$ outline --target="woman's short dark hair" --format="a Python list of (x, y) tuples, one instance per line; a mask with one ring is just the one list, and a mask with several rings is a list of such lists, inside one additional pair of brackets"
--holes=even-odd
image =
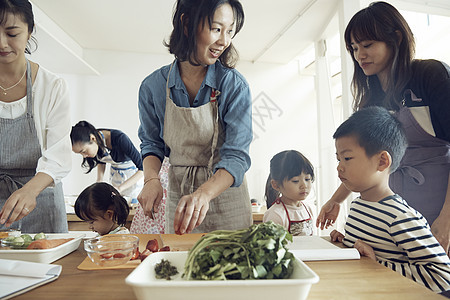
[[(31, 35), (35, 27), (34, 16), (31, 3), (27, 0), (0, 0), (0, 24), (3, 26), (7, 19), (7, 14), (12, 14), (21, 18), (23, 22), (27, 24), (28, 28), (28, 33)], [(32, 49), (30, 41), (29, 40), (25, 49), (25, 53), (29, 54), (37, 48), (37, 42), (35, 38), (31, 37), (31, 41), (35, 46), (33, 50)]]
[(96, 167), (99, 162), (99, 157), (104, 156), (102, 155), (106, 149), (106, 145), (104, 144), (103, 139), (100, 135), (99, 130), (94, 127), (93, 125), (86, 121), (80, 121), (74, 126), (72, 128), (70, 135), (72, 146), (78, 143), (82, 143), (83, 144), (91, 142), (90, 135), (92, 134), (96, 139), (98, 147), (97, 157), (84, 157), (82, 163), (82, 167), (87, 169), (88, 174), (92, 169)]
[[(216, 9), (222, 5), (228, 4), (232, 7), (234, 14), (236, 28), (235, 35), (242, 29), (244, 21), (244, 12), (241, 3), (237, 0), (178, 0), (174, 9), (173, 18), (173, 30), (170, 37), (169, 42), (164, 42), (164, 46), (168, 47), (170, 53), (175, 55), (176, 58), (181, 61), (188, 61), (193, 65), (198, 65), (197, 52), (197, 34), (199, 26), (203, 26), (205, 20), (208, 20), (210, 26), (211, 26)], [(227, 49), (223, 52), (219, 58), (220, 62), (225, 66), (233, 69), (238, 59), (238, 54), (232, 43), (231, 43)]]

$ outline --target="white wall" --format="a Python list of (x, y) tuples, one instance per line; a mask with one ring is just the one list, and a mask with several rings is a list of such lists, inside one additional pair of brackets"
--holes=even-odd
[[(315, 164), (318, 160), (316, 114), (316, 103), (314, 91), (314, 77), (299, 75), (296, 62), (284, 65), (245, 62), (241, 61), (236, 68), (248, 79), (252, 91), (254, 119), (254, 132), (255, 138), (251, 145), (250, 153), (253, 163), (247, 174), (250, 196), (263, 202), (265, 183), (268, 175), (270, 158), (279, 151), (290, 149), (299, 150)], [(139, 140), (137, 134), (139, 123), (137, 106), (139, 85), (144, 78), (154, 70), (172, 61), (171, 55), (153, 55), (133, 53), (98, 51), (86, 51), (86, 59), (102, 74), (98, 76), (89, 76), (60, 74), (68, 83), (71, 95), (71, 119), (73, 124), (83, 119), (87, 120), (97, 127), (118, 128), (125, 132), (139, 149)], [(64, 190), (67, 195), (78, 194), (88, 185), (94, 182), (96, 170), (85, 176), (80, 166), (82, 159), (80, 155), (73, 154), (73, 168), (70, 174), (63, 180)], [(272, 110), (268, 111), (264, 105), (265, 103)]]
[(299, 75), (297, 63), (295, 62), (285, 65), (241, 62), (237, 68), (247, 79), (251, 88), (253, 101), (253, 122), (254, 140), (251, 145), (250, 154), (253, 163), (247, 174), (250, 196), (261, 202), (264, 202), (264, 190), (267, 177), (269, 173), (269, 161), (277, 153), (284, 150), (293, 149), (300, 151), (314, 164), (318, 161), (316, 103), (314, 88), (314, 77)]

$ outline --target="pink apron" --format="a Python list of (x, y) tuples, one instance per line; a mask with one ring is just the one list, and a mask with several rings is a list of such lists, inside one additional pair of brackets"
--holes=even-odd
[(292, 234), (294, 236), (312, 236), (313, 234), (313, 223), (312, 218), (310, 213), (306, 207), (303, 203), (301, 203), (308, 214), (309, 217), (305, 219), (301, 220), (291, 220), (289, 214), (289, 212), (285, 205), (282, 201), (278, 199), (277, 202), (282, 204), (285, 210), (288, 220), (289, 223), (288, 228), (288, 232)]

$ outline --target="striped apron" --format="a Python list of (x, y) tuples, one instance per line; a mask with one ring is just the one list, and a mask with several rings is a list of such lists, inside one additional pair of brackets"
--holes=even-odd
[[(36, 172), (37, 163), (42, 154), (33, 118), (32, 84), (30, 64), (27, 60), (27, 111), (22, 115), (14, 119), (10, 119), (0, 118), (0, 209), (12, 193), (19, 189), (35, 176)], [(37, 233), (41, 232), (50, 233), (68, 232), (68, 227), (62, 186), (61, 182), (52, 187), (48, 187), (41, 192), (36, 199), (36, 205), (35, 209), (22, 219), (13, 223), (12, 228), (21, 228), (21, 231), (27, 233)]]
[[(221, 92), (213, 90), (210, 102), (199, 107), (177, 107), (171, 98), (168, 83), (173, 64), (170, 68), (166, 84), (166, 102), (163, 137), (166, 144), (170, 149), (169, 162), (170, 160), (167, 206), (166, 233), (174, 233), (174, 221), (175, 211), (180, 198), (193, 192), (213, 175), (213, 165), (220, 161), (219, 149), (224, 139), (218, 137), (224, 135), (220, 127), (218, 113), (218, 102), (216, 98)], [(220, 229), (234, 230), (249, 227), (252, 223), (251, 204), (245, 179), (239, 187), (230, 187), (217, 197), (210, 201), (209, 208), (203, 223), (192, 231), (198, 233), (214, 231)]]

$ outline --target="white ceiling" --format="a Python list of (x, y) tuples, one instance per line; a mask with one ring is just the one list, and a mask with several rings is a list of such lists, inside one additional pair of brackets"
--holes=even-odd
[[(36, 35), (39, 45), (37, 54), (41, 60), (48, 60), (50, 64), (55, 64), (55, 51), (64, 58), (64, 67), (59, 63), (56, 72), (68, 73), (60, 68), (69, 66), (72, 59), (80, 67), (68, 72), (91, 73), (97, 72), (83, 58), (83, 51), (89, 49), (161, 54), (167, 54), (167, 50), (162, 43), (170, 34), (172, 28), (171, 21), (174, 0), (32, 0), (37, 24)], [(240, 54), (241, 59), (254, 62), (287, 63), (302, 52), (321, 36), (335, 15), (340, 1), (357, 1), (351, 0), (241, 0), (246, 16), (243, 30), (236, 36), (234, 43)], [(450, 15), (450, 0), (398, 0), (390, 2), (400, 8)], [(362, 5), (371, 1), (361, 0)], [(332, 26), (338, 32), (337, 24)]]

